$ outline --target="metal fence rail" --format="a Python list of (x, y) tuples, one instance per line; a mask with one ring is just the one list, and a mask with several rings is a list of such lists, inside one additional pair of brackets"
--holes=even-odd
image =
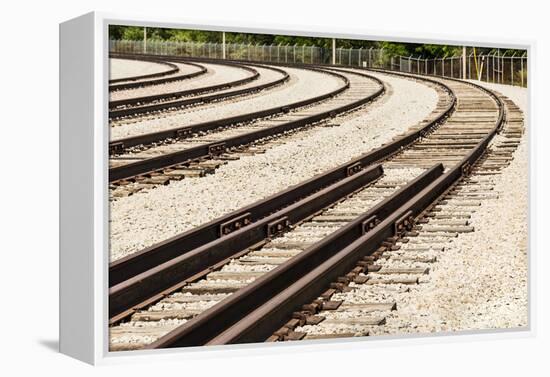
[(367, 48), (354, 49), (350, 48), (336, 48), (333, 61), (332, 50), (328, 48), (302, 45), (277, 45), (204, 43), (152, 40), (142, 41), (120, 40), (110, 40), (110, 52), (117, 53), (145, 53), (149, 54), (224, 59), (224, 54), (226, 59), (284, 63), (325, 64), (330, 64), (334, 61), (336, 65), (354, 66), (370, 68), (379, 68), (426, 75), (436, 75), (454, 78), (459, 78), (526, 87), (527, 83), (527, 53), (508, 55), (497, 52), (483, 55), (475, 55), (471, 53), (467, 56), (448, 56), (432, 59), (425, 59), (420, 56), (404, 56), (392, 55), (383, 49)]

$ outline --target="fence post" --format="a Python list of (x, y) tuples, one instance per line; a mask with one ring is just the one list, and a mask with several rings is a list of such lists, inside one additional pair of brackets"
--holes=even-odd
[(222, 59), (226, 59), (226, 35), (224, 30), (222, 33)]
[(450, 58), (451, 62), (451, 77), (454, 77), (453, 66), (454, 56), (453, 56)]
[(332, 64), (335, 65), (336, 65), (336, 39), (334, 38), (332, 38)]
[(144, 27), (144, 32), (143, 49), (143, 53), (146, 54), (147, 52), (147, 29), (148, 28)]
[(358, 52), (358, 66), (360, 67), (362, 66), (361, 61), (361, 57), (362, 47), (361, 47)]

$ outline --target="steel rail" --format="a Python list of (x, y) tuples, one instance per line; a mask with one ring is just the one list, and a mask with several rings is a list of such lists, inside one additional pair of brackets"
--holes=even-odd
[[(126, 99), (116, 100), (109, 102), (109, 108), (113, 109), (117, 107), (128, 105), (134, 105), (138, 103), (153, 102), (153, 101), (162, 100), (184, 96), (196, 95), (201, 93), (235, 86), (256, 80), (260, 76), (258, 72), (250, 67), (257, 66), (261, 66), (258, 64), (251, 64), (243, 65), (242, 63), (230, 62), (217, 62), (211, 64), (216, 64), (226, 66), (239, 68), (253, 74), (252, 75), (244, 78), (219, 84), (174, 92), (165, 93), (139, 97), (134, 97)], [(188, 60), (183, 61), (175, 60), (176, 62), (181, 63), (191, 64), (192, 62)]]
[[(463, 177), (463, 165), (457, 164), (454, 168), (439, 178), (428, 187), (404, 204), (390, 216), (373, 229), (346, 246), (337, 250), (331, 257), (308, 272), (271, 299), (266, 301), (230, 327), (205, 343), (209, 345), (232, 344), (264, 341), (287, 321), (294, 311), (300, 308), (303, 303), (311, 302), (333, 281), (349, 272), (362, 257), (372, 254), (387, 239), (398, 234), (395, 229), (402, 216), (418, 216), (444, 193)], [(180, 346), (181, 339), (177, 335), (168, 333), (173, 337), (159, 340), (157, 344), (151, 344), (150, 348)], [(474, 164), (486, 147), (485, 139), (470, 155), (463, 160), (462, 164)]]
[[(250, 66), (254, 66), (272, 70), (281, 73), (282, 77), (266, 83), (246, 88), (238, 89), (221, 93), (216, 93), (208, 95), (198, 96), (199, 94), (218, 91), (239, 86), (258, 79), (260, 75), (258, 72), (251, 76), (229, 82), (171, 93), (115, 101), (111, 101), (109, 105), (110, 106), (109, 117), (112, 119), (120, 118), (126, 116), (131, 116), (168, 109), (177, 108), (202, 103), (206, 103), (241, 95), (254, 93), (269, 88), (279, 85), (289, 80), (290, 77), (288, 73), (279, 68), (250, 64)], [(177, 97), (196, 96), (191, 98), (177, 99)], [(159, 103), (147, 104), (149, 102), (153, 102), (161, 100)], [(130, 106), (132, 107), (119, 109), (122, 106)]]
[[(113, 119), (142, 114), (148, 114), (152, 112), (168, 109), (179, 108), (196, 104), (213, 102), (222, 99), (227, 99), (245, 94), (250, 94), (282, 84), (290, 79), (290, 75), (281, 69), (276, 68), (264, 67), (278, 72), (283, 75), (281, 78), (258, 85), (240, 89), (233, 90), (221, 93), (217, 93), (189, 98), (170, 100), (164, 100), (158, 103), (134, 106), (127, 108), (109, 110), (109, 118)], [(257, 79), (260, 73), (255, 74), (255, 75), (226, 83), (188, 90), (180, 92), (169, 93), (165, 95), (151, 96), (152, 97), (164, 96), (166, 98), (176, 96), (189, 96), (209, 92), (218, 91), (242, 85)], [(142, 96), (139, 101), (133, 103), (153, 102), (156, 101)]]
[(374, 165), (302, 199), (255, 222), (245, 226), (225, 236), (169, 260), (144, 272), (113, 286), (109, 290), (109, 315), (112, 321), (114, 317), (127, 316), (135, 307), (150, 302), (151, 298), (197, 274), (203, 271), (208, 271), (219, 262), (240, 252), (285, 230), (364, 186), (372, 182), (381, 176), (383, 172), (381, 165)]
[(383, 145), (353, 159), (346, 163), (329, 170), (301, 183), (216, 219), (181, 234), (110, 263), (109, 268), (109, 281), (111, 286), (156, 266), (206, 243), (210, 242), (223, 236), (220, 230), (223, 224), (233, 225), (239, 222), (244, 215), (248, 213), (247, 221), (254, 222), (283, 207), (295, 201), (348, 176), (351, 169), (360, 169), (389, 157), (415, 142), (443, 122), (454, 110), (456, 106), (456, 99), (450, 88), (441, 84), (451, 95), (451, 100), (447, 107), (433, 120), (417, 130), (409, 132), (389, 143)]
[[(200, 345), (206, 344), (212, 345), (242, 343), (263, 341), (284, 324), (294, 311), (298, 310), (302, 304), (310, 302), (320, 295), (328, 284), (352, 269), (359, 259), (374, 252), (384, 240), (399, 234), (399, 226), (405, 218), (409, 221), (419, 215), (435, 202), (439, 197), (469, 172), (469, 167), (475, 163), (484, 152), (494, 136), (503, 125), (504, 117), (504, 107), (502, 101), (490, 91), (486, 91), (496, 100), (499, 114), (494, 127), (459, 163), (433, 181), (411, 198), (411, 194), (402, 197), (394, 203), (399, 205), (398, 209), (391, 211), (386, 218), (378, 217), (375, 212), (369, 211), (336, 233), (356, 234), (345, 242), (338, 243), (335, 239), (321, 241), (302, 253), (264, 275), (249, 285), (147, 346), (148, 349)], [(322, 244), (327, 248), (322, 259), (307, 258), (306, 253)], [(364, 221), (376, 216), (380, 223), (365, 232)]]
[(185, 64), (191, 65), (200, 69), (195, 72), (187, 73), (189, 74), (177, 75), (175, 74), (170, 76), (158, 78), (150, 80), (138, 81), (109, 85), (109, 91), (116, 91), (123, 90), (132, 89), (145, 86), (156, 85), (162, 84), (170, 82), (190, 79), (206, 73), (208, 71), (205, 67), (198, 64), (189, 62), (185, 62)]
[[(289, 80), (290, 76), (284, 71), (283, 76), (279, 79), (255, 86), (224, 92), (172, 101), (164, 101), (159, 103), (136, 106), (128, 108), (110, 110), (109, 117), (114, 119), (126, 116), (132, 116), (142, 114), (149, 114), (153, 112), (160, 111), (167, 109), (179, 108), (196, 104), (213, 102), (222, 99), (227, 99), (246, 94), (251, 94), (263, 90), (277, 86)], [(256, 77), (251, 77), (224, 84), (214, 85), (209, 87), (197, 88), (196, 94), (207, 92), (217, 91), (236, 86), (249, 82), (256, 79)], [(192, 93), (187, 94), (192, 96)], [(196, 90), (189, 90), (191, 92)]]
[[(238, 123), (252, 121), (261, 118), (278, 114), (288, 113), (291, 110), (318, 102), (334, 96), (348, 89), (349, 87), (349, 82), (345, 76), (332, 73), (333, 76), (337, 77), (343, 81), (344, 85), (328, 93), (287, 104), (266, 109), (201, 123), (181, 127), (177, 127), (161, 131), (118, 139), (113, 140), (109, 142), (109, 148), (110, 154), (119, 150), (141, 145), (145, 145), (169, 139), (176, 139), (184, 135), (198, 131), (207, 131), (213, 129), (227, 126)], [(318, 68), (309, 68), (309, 69), (329, 74), (332, 74)]]
[(274, 269), (263, 275), (251, 283), (164, 336), (146, 348), (161, 348), (203, 345), (210, 341), (268, 300), (287, 288), (290, 284), (299, 279), (311, 270), (331, 257), (334, 251), (344, 247), (363, 234), (368, 232), (366, 225), (374, 220), (382, 221), (391, 216), (401, 205), (405, 201), (423, 190), (436, 179), (442, 175), (444, 169), (442, 164), (438, 164), (416, 178), (387, 198), (351, 222), (312, 245), (302, 252)]
[[(478, 147), (470, 154), (464, 159), (469, 163), (473, 162), (468, 159), (473, 158), (477, 159), (484, 151), (479, 149), (482, 144), (484, 144), (482, 148), (483, 150), (494, 134), (502, 123), (503, 116), (502, 111), (502, 105), (499, 98), (497, 97), (491, 92), (482, 88), (480, 88), (491, 95), (496, 101), (500, 109), (499, 114), (499, 119), (496, 126), (494, 131), (489, 134), (483, 141), (479, 143)], [(418, 136), (422, 136), (421, 132), (429, 131), (430, 126), (425, 127), (421, 130), (416, 131), (415, 133), (418, 133)], [(401, 74), (401, 76), (413, 77), (414, 78), (418, 78), (420, 77), (409, 75), (405, 75)], [(452, 171), (456, 171), (461, 164), (458, 164)], [(428, 81), (433, 81), (436, 83), (441, 84), (437, 81), (426, 79)], [(383, 72), (385, 73), (389, 73), (396, 74), (391, 72)], [(476, 87), (478, 87), (477, 85), (469, 84)], [(453, 102), (457, 101), (453, 97)], [(476, 158), (475, 155), (476, 153), (479, 153)], [(463, 166), (460, 166), (461, 170), (463, 170)], [(460, 81), (459, 79), (454, 81)], [(425, 79), (424, 77), (420, 79)], [(454, 109), (454, 103), (453, 106)]]
[[(109, 182), (125, 179), (138, 175), (149, 173), (196, 159), (212, 155), (212, 151), (218, 148), (225, 149), (245, 145), (261, 139), (303, 127), (310, 124), (321, 121), (369, 102), (380, 96), (385, 90), (382, 84), (379, 89), (374, 93), (352, 102), (337, 107), (330, 110), (324, 111), (292, 121), (287, 122), (227, 138), (219, 141), (203, 144), (183, 150), (127, 164), (109, 169)], [(314, 99), (308, 99), (289, 105), (276, 108), (286, 112), (290, 106), (304, 106), (310, 103), (333, 96), (349, 87), (349, 82), (341, 88)], [(226, 123), (229, 118), (223, 120), (210, 122), (200, 125), (205, 129), (217, 128)], [(267, 116), (271, 109), (254, 112), (254, 117)], [(242, 118), (246, 116), (241, 115), (233, 118)]]
[(135, 60), (148, 62), (152, 62), (170, 67), (171, 69), (165, 71), (154, 73), (141, 75), (131, 76), (124, 77), (116, 79), (109, 79), (109, 85), (123, 82), (127, 82), (147, 79), (165, 76), (177, 73), (180, 69), (175, 64), (157, 59), (140, 57), (131, 55), (127, 57), (117, 57), (118, 59), (129, 60)]

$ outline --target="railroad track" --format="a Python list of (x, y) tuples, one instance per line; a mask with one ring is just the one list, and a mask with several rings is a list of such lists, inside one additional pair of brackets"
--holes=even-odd
[[(391, 334), (393, 329), (386, 327), (388, 317), (394, 320), (399, 316), (400, 299), (414, 286), (428, 280), (430, 271), (447, 247), (463, 234), (475, 231), (475, 225), (470, 218), (483, 205), (483, 201), (497, 199), (499, 195), (494, 192), (494, 178), (513, 160), (513, 152), (520, 142), (523, 131), (523, 116), (518, 107), (510, 100), (501, 96), (505, 108), (506, 122), (501, 132), (491, 144), (488, 150), (471, 168), (471, 172), (444, 192), (438, 199), (417, 217), (416, 225), (399, 237), (392, 237), (386, 240), (386, 244), (370, 255), (362, 258), (347, 274), (336, 279), (332, 285), (337, 289), (330, 289), (294, 313), (285, 324), (269, 337), (267, 341), (280, 341)], [(405, 323), (412, 328), (415, 323)]]
[[(225, 63), (226, 65), (248, 70), (250, 74), (243, 78), (206, 86), (166, 93), (109, 101), (109, 117), (113, 126), (120, 124), (122, 120), (127, 121), (136, 118), (151, 117), (163, 112), (184, 109), (189, 107), (244, 95), (248, 95), (283, 84), (289, 80), (290, 76), (282, 69), (252, 63), (248, 65)], [(271, 73), (272, 78), (262, 73)], [(188, 60), (175, 60), (179, 62), (185, 62)]]
[[(110, 290), (111, 328), (111, 349), (155, 348), (205, 344), (223, 344), (266, 340), (289, 340), (307, 337), (305, 331), (294, 331), (300, 325), (318, 326), (328, 318), (317, 314), (351, 306), (330, 299), (334, 295), (347, 293), (350, 284), (376, 285), (367, 273), (386, 275), (398, 283), (404, 272), (414, 274), (427, 272), (417, 267), (384, 268), (373, 264), (380, 257), (399, 252), (401, 244), (413, 245), (412, 237), (423, 238), (415, 221), (425, 222), (430, 213), (441, 212), (435, 203), (453, 195), (470, 198), (471, 191), (466, 190), (460, 195), (461, 180), (470, 184), (476, 182), (467, 176), (487, 168), (494, 174), (508, 163), (521, 135), (522, 114), (509, 101), (500, 99), (477, 87), (456, 81), (442, 80), (457, 97), (438, 118), (345, 166), (340, 167), (285, 193), (294, 204), (277, 211), (281, 206), (281, 197), (268, 198), (266, 202), (273, 213), (256, 220), (253, 206), (240, 216), (221, 223), (212, 222), (206, 226), (170, 240), (110, 267), (110, 276), (121, 281), (112, 281)], [(380, 312), (395, 310), (397, 304), (389, 302), (354, 309)], [(506, 140), (498, 140), (487, 155), (485, 149), (505, 119), (503, 136)], [(144, 270), (130, 277), (122, 277), (116, 266), (132, 266), (136, 269)], [(156, 250), (162, 255), (173, 253), (163, 262), (157, 257), (153, 266), (147, 266), (147, 260)], [(446, 232), (435, 220), (433, 228), (423, 228), (426, 234)], [(452, 222), (447, 229), (468, 229), (462, 223)], [(455, 152), (448, 158), (441, 153), (446, 150), (462, 150), (462, 156)], [(390, 157), (383, 169), (371, 163)], [(384, 323), (372, 320), (363, 326), (378, 326)], [(190, 249), (181, 249), (182, 241), (188, 241)], [(450, 212), (437, 220), (447, 220), (454, 213)], [(441, 160), (451, 167), (444, 170)], [(412, 182), (410, 176), (421, 172)]]
[[(112, 197), (126, 196), (140, 190), (166, 184), (173, 180), (201, 176), (211, 172), (229, 160), (238, 159), (239, 153), (262, 153), (263, 149), (254, 147), (272, 138), (332, 118), (341, 113), (352, 110), (375, 99), (384, 93), (383, 83), (373, 77), (357, 72), (344, 71), (329, 73), (342, 79), (343, 85), (329, 93), (283, 106), (206, 123), (121, 140), (111, 143), (111, 147), (120, 143), (125, 147), (168, 138), (179, 132), (184, 134), (177, 141), (171, 140), (166, 144), (153, 148), (148, 148), (144, 151), (111, 157), (109, 175)], [(234, 125), (238, 123), (258, 119), (250, 123)]]
[[(243, 217), (243, 213), (233, 213), (159, 245), (111, 263), (109, 274), (113, 291), (124, 292), (130, 281), (141, 273), (163, 263), (193, 247), (215, 240), (219, 237), (219, 232), (225, 234), (227, 229), (231, 230), (236, 227), (246, 225), (247, 220), (254, 222), (278, 208), (283, 207), (336, 181), (341, 179), (362, 166), (370, 164), (383, 157), (395, 152), (415, 140), (424, 132), (435, 126), (447, 116), (454, 106), (454, 97), (443, 95), (432, 120), (421, 123), (416, 129), (402, 136), (398, 142), (389, 144), (356, 159), (345, 166), (339, 167), (321, 176), (314, 178), (303, 184), (243, 209), (244, 214), (250, 214)], [(128, 313), (121, 309), (115, 309), (115, 305), (111, 305), (114, 320), (125, 317)], [(129, 303), (128, 296), (122, 297), (121, 302)], [(135, 304), (140, 300), (139, 296), (134, 300)]]
[[(254, 246), (219, 263), (221, 270), (203, 273), (204, 277), (182, 287), (144, 310), (136, 310), (127, 322), (111, 328), (111, 335), (116, 337), (117, 333), (123, 336), (140, 334), (151, 331), (150, 325), (168, 322), (168, 326), (160, 326), (153, 330), (158, 337), (199, 314), (209, 307), (218, 303), (245, 287), (252, 282), (305, 251), (307, 247), (329, 235), (357, 215), (369, 209), (385, 197), (401, 189), (402, 195), (408, 194), (415, 185), (411, 183), (408, 188), (402, 188), (407, 184), (407, 180), (420, 172), (415, 170), (386, 172), (382, 177), (382, 167), (377, 165), (372, 168), (347, 179), (336, 187), (298, 202), (295, 207), (310, 209), (305, 214), (293, 215), (288, 219), (294, 226), (284, 225), (282, 229), (272, 233), (267, 241), (261, 241)], [(134, 349), (141, 344), (125, 344), (121, 347), (112, 349)], [(434, 173), (430, 172), (418, 180), (424, 185)], [(277, 214), (274, 219), (268, 218), (264, 221), (268, 224), (280, 215)], [(322, 203), (329, 205), (328, 211)], [(342, 195), (342, 190), (350, 196)], [(198, 303), (198, 307), (193, 307), (193, 303)], [(361, 187), (366, 183), (368, 187)]]
[[(114, 92), (133, 89), (147, 86), (158, 85), (176, 81), (180, 81), (190, 79), (207, 73), (207, 69), (203, 66), (192, 62), (178, 63), (162, 62), (159, 58), (135, 57), (127, 57), (116, 55), (111, 55), (111, 57), (116, 58), (140, 60), (148, 61), (158, 63), (168, 63), (175, 67), (169, 74), (156, 74), (151, 77), (143, 77), (132, 80), (109, 84), (109, 91)], [(183, 67), (188, 67), (190, 66), (195, 68), (192, 72), (186, 73), (181, 72)]]
[(169, 69), (159, 72), (147, 74), (130, 76), (123, 77), (109, 80), (109, 85), (119, 83), (136, 81), (153, 78), (160, 77), (173, 74), (178, 72), (179, 70), (178, 66), (172, 63), (152, 58), (146, 58), (139, 56), (125, 56), (123, 59), (120, 55), (118, 58), (124, 60), (137, 60), (149, 62), (153, 62), (157, 64), (167, 66)]

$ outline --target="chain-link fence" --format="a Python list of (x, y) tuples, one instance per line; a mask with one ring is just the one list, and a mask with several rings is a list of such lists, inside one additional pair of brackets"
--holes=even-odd
[(338, 48), (334, 50), (321, 47), (301, 45), (268, 45), (228, 43), (224, 45), (220, 43), (203, 43), (151, 40), (144, 41), (110, 40), (110, 52), (117, 53), (148, 54), (238, 60), (245, 60), (263, 62), (316, 64), (332, 64), (347, 66), (355, 66), (369, 68), (379, 68), (426, 75), (436, 75), (454, 78), (460, 78), (527, 87), (527, 53), (509, 55), (498, 52), (482, 55), (471, 53), (465, 57), (461, 56), (448, 56), (432, 59), (425, 59), (421, 57), (393, 55), (383, 49), (367, 48), (354, 49)]

